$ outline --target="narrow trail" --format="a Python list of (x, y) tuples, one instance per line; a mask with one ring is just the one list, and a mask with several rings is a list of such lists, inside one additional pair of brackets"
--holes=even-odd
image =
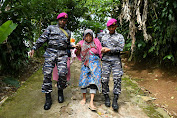
[[(46, 111), (43, 109), (44, 101), (45, 103), (45, 98), (43, 93), (41, 93), (41, 86), (43, 77), (42, 73), (42, 69), (39, 70), (34, 74), (19, 88), (17, 92), (6, 101), (0, 108), (0, 118), (60, 118), (58, 117), (65, 118), (120, 118), (149, 118), (147, 112), (145, 113), (143, 109), (144, 108), (149, 108), (147, 104), (143, 101), (136, 96), (138, 95), (133, 94), (132, 91), (134, 91), (131, 84), (127, 83), (130, 82), (123, 79), (128, 77), (125, 75), (123, 76), (122, 87), (122, 94), (120, 95), (119, 104), (120, 107), (118, 112), (113, 111), (113, 110), (110, 106), (110, 108), (105, 107), (104, 102), (104, 98), (102, 94), (97, 93), (94, 100), (95, 102), (95, 106), (98, 108), (97, 112), (93, 112), (88, 109), (88, 105), (90, 100), (90, 96), (88, 93), (87, 97), (87, 101), (86, 105), (83, 105), (79, 104), (80, 100), (82, 99), (82, 95), (78, 86), (78, 83), (80, 74), (80, 70), (81, 64), (77, 61), (75, 61), (71, 66), (71, 79), (70, 84), (64, 91), (65, 102), (59, 104), (57, 100), (57, 89), (54, 85), (54, 81), (53, 84), (53, 88), (52, 97), (53, 103), (51, 109)], [(156, 111), (152, 111), (152, 115), (158, 117), (156, 118), (170, 117), (166, 114), (160, 115)], [(113, 95), (112, 91), (113, 85), (112, 76), (110, 79), (110, 90), (111, 90), (110, 94), (111, 100), (113, 99)]]

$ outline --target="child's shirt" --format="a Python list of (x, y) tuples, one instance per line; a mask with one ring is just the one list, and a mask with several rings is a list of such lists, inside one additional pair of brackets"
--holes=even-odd
[(120, 60), (120, 51), (124, 51), (123, 50), (125, 44), (124, 37), (120, 34), (116, 32), (115, 33), (111, 35), (109, 34), (105, 34), (102, 38), (101, 43), (103, 47), (106, 47), (110, 49), (112, 51), (105, 53), (104, 54), (102, 58), (103, 61), (113, 61)]

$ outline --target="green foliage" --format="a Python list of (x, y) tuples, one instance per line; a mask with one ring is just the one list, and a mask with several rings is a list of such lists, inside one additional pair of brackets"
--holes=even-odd
[[(5, 0), (3, 4), (1, 1), (0, 12), (1, 10), (0, 17), (0, 25), (8, 20), (12, 20), (14, 23), (18, 24), (18, 27), (12, 33), (8, 38), (8, 39), (7, 43), (1, 44), (0, 47), (0, 72), (6, 74), (4, 73), (9, 73), (17, 76), (21, 69), (25, 67), (28, 63), (28, 58), (27, 53), (30, 49), (32, 47), (32, 43), (38, 38), (47, 26), (53, 24), (57, 24), (58, 20), (56, 18), (59, 13), (63, 12), (67, 12), (69, 16), (68, 21), (68, 28), (72, 31), (77, 30), (79, 23), (79, 19), (87, 10), (88, 9), (84, 7), (85, 2), (84, 0), (80, 1), (76, 0), (38, 0)], [(41, 55), (43, 50), (41, 49), (36, 53), (40, 56)], [(25, 46), (25, 42), (29, 42), (30, 44), (29, 46)]]
[[(177, 41), (177, 31), (176, 33), (177, 27), (176, 19), (177, 11), (175, 10), (177, 3), (176, 1), (174, 1), (166, 0), (162, 2), (154, 0), (153, 0), (150, 2), (149, 9), (150, 12), (147, 18), (152, 20), (148, 20), (148, 26), (149, 24), (148, 31), (149, 32), (152, 34), (153, 40), (149, 42), (152, 45), (148, 45), (148, 52), (151, 57), (155, 57), (161, 64), (169, 64), (167, 65), (177, 64), (177, 47), (176, 49)], [(154, 11), (153, 9), (153, 3), (156, 3), (157, 7), (156, 6)], [(158, 11), (163, 11), (161, 12), (157, 12)], [(156, 17), (155, 12), (157, 15)]]
[[(80, 36), (79, 35), (79, 39), (75, 38), (77, 41), (77, 42), (82, 39), (83, 31), (88, 28), (93, 30), (95, 34), (99, 33), (101, 29), (102, 30), (106, 29), (106, 23), (108, 19), (108, 17), (113, 17), (113, 13), (114, 9), (113, 11), (112, 7), (117, 5), (119, 4), (120, 6), (120, 3), (118, 2), (119, 3), (115, 2), (120, 0), (117, 0), (113, 2), (112, 0), (87, 0), (86, 2), (85, 0), (84, 8), (86, 8), (85, 14), (82, 15), (82, 19), (80, 19), (79, 26), (80, 29), (81, 27), (81, 32), (79, 32)], [(112, 12), (110, 12), (111, 10)]]
[[(3, 5), (1, 1), (0, 12), (0, 25), (9, 20), (11, 20), (19, 26), (8, 36), (7, 42), (0, 45), (0, 72), (5, 73), (18, 74), (21, 68), (25, 67), (28, 63), (28, 59), (27, 54), (31, 47), (33, 42), (39, 37), (45, 28), (49, 25), (53, 24), (57, 24), (58, 21), (56, 19), (57, 15), (61, 12), (67, 12), (69, 17), (68, 20), (68, 28), (74, 32), (76, 41), (77, 42), (82, 39), (83, 31), (87, 28), (91, 28), (96, 34), (101, 30), (106, 29), (106, 23), (109, 17), (112, 17), (117, 19), (121, 12), (121, 0), (46, 0), (9, 0), (5, 0)], [(152, 35), (152, 40), (147, 42), (144, 41), (142, 32), (138, 30), (136, 33), (136, 43), (135, 56), (136, 60), (150, 60), (158, 62), (161, 64), (177, 64), (177, 47), (176, 49), (177, 41), (177, 25), (176, 21), (177, 9), (177, 2), (168, 0), (161, 1), (155, 0), (148, 0), (148, 19), (146, 23), (147, 27), (147, 33)], [(122, 21), (123, 24), (118, 26), (117, 31), (123, 35), (126, 41), (125, 50), (130, 50), (131, 40), (129, 37), (129, 24)], [(43, 52), (44, 47), (39, 50), (39, 57)], [(24, 42), (29, 42), (30, 46), (25, 46)]]
[(74, 34), (75, 44), (76, 44), (81, 40), (83, 39), (83, 32), (79, 31), (75, 31)]
[(28, 60), (27, 59), (27, 48), (24, 44), (24, 41), (29, 38), (30, 39), (33, 35), (29, 32), (27, 31), (32, 30), (33, 26), (32, 28), (30, 21), (27, 18), (25, 12), (24, 14), (23, 9), (27, 9), (19, 5), (19, 2), (15, 1), (6, 0), (2, 7), (1, 8), (0, 18), (1, 24), (2, 23), (10, 19), (11, 20), (15, 23), (19, 25), (18, 26), (15, 31), (11, 33), (8, 38), (7, 43), (0, 45), (0, 61), (1, 69), (0, 71), (3, 73), (8, 73), (16, 75), (19, 73), (21, 67), (24, 67)]
[(17, 24), (15, 24), (11, 21), (9, 20), (7, 21), (3, 24), (0, 26), (0, 44), (7, 39), (8, 35), (10, 35), (10, 34), (17, 26)]
[(95, 22), (91, 20), (85, 20), (80, 23), (81, 28), (86, 29), (88, 28), (91, 29), (96, 33), (97, 33), (101, 30), (105, 29), (106, 28), (103, 24), (99, 22)]
[[(135, 60), (140, 61), (145, 61), (145, 60), (150, 62), (157, 63), (162, 66), (164, 65), (168, 66), (177, 64), (177, 47), (176, 49), (177, 41), (177, 19), (176, 14), (177, 16), (177, 9), (176, 11), (177, 5), (177, 1), (166, 0), (162, 1), (156, 0), (149, 0), (148, 3), (148, 13), (146, 25), (147, 27), (147, 33), (151, 35), (153, 39), (146, 42), (145, 43), (143, 35), (141, 31), (137, 30), (136, 35), (136, 47), (134, 55)], [(125, 50), (126, 49), (127, 50), (129, 46), (130, 48), (130, 40), (125, 38), (129, 36), (128, 26), (130, 24), (123, 22), (123, 24), (118, 27), (118, 32), (122, 33), (126, 40)], [(118, 10), (114, 12), (114, 16), (118, 16), (121, 10), (121, 9), (120, 5)], [(142, 4), (140, 10), (142, 14), (143, 5), (143, 4)]]
[(126, 44), (124, 47), (124, 51), (130, 51), (131, 47), (131, 39), (129, 39), (125, 41), (125, 45)]
[(7, 77), (3, 79), (3, 82), (10, 85), (18, 88), (19, 86), (20, 88), (20, 82), (14, 78), (10, 77)]
[(174, 61), (174, 59), (173, 55), (168, 55), (164, 57), (163, 60), (168, 59)]

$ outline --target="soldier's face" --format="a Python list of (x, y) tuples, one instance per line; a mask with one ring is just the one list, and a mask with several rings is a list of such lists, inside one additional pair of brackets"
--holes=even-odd
[(110, 34), (114, 34), (117, 27), (116, 25), (112, 25), (108, 27), (109, 32)]
[(92, 42), (93, 39), (91, 34), (87, 33), (89, 34), (86, 34), (85, 39), (85, 41), (89, 43)]
[(59, 22), (59, 26), (63, 28), (64, 28), (67, 23), (67, 19), (65, 18), (60, 18), (58, 22)]

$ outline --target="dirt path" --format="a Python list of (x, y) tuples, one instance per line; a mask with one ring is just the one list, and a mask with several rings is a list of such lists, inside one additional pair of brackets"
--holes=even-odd
[(163, 69), (155, 65), (156, 66), (152, 65), (150, 66), (147, 64), (141, 64), (125, 61), (125, 59), (122, 61), (125, 62), (124, 69), (125, 72), (133, 78), (133, 80), (137, 81), (138, 85), (140, 85), (143, 89), (148, 91), (150, 96), (152, 96), (156, 99), (152, 102), (155, 104), (165, 109), (171, 114), (176, 117), (177, 117), (177, 74), (176, 69), (171, 69), (163, 68)]
[[(151, 117), (156, 118), (169, 118), (166, 112), (163, 111), (163, 109), (153, 107), (142, 99), (143, 95), (139, 94), (139, 90), (137, 87), (136, 83), (132, 82), (127, 75), (124, 75), (122, 83), (122, 94), (120, 95), (119, 104), (120, 107), (118, 112), (114, 112), (111, 107), (109, 108), (105, 107), (104, 102), (104, 98), (101, 94), (97, 93), (95, 97), (95, 104), (98, 108), (97, 112), (93, 112), (89, 110), (87, 106), (89, 102), (90, 96), (88, 93), (87, 100), (87, 104), (83, 106), (79, 104), (82, 96), (78, 87), (78, 82), (80, 74), (80, 63), (74, 62), (71, 67), (71, 77), (70, 86), (64, 90), (65, 102), (61, 104), (58, 103), (57, 98), (57, 88), (53, 86), (52, 98), (53, 102), (51, 109), (47, 111), (44, 110), (43, 107), (45, 101), (43, 92), (41, 94), (41, 84), (43, 77), (41, 69), (31, 76), (18, 90), (13, 96), (9, 97), (5, 103), (0, 107), (0, 118), (59, 118), (57, 117), (66, 118), (97, 118), (101, 117), (106, 118), (147, 118)], [(112, 77), (110, 83), (111, 90), (112, 90), (113, 84)], [(113, 96), (111, 91), (110, 95), (112, 100)]]

